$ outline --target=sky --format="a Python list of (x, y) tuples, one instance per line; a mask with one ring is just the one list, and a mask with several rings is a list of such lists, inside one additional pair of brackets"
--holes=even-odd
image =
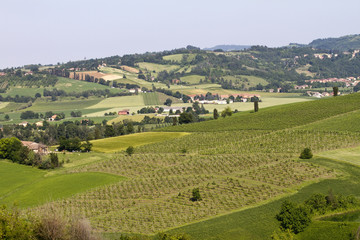
[(224, 0), (218, 1), (206, 0), (80, 0), (1, 0), (0, 11), (0, 69), (8, 67), (15, 67), (27, 64), (53, 64), (78, 60), (136, 53), (140, 53), (175, 49), (192, 45), (203, 48), (223, 44), (254, 45), (265, 45), (271, 47), (278, 47), (287, 45), (291, 43), (308, 43), (315, 39), (331, 37), (338, 37), (351, 34), (360, 34), (358, 11), (360, 7), (360, 0)]

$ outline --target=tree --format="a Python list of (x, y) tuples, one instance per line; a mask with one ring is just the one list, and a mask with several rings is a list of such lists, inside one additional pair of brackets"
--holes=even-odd
[(334, 97), (338, 96), (338, 87), (333, 87), (333, 95)]
[(254, 101), (254, 112), (258, 112), (259, 108), (258, 101)]
[(17, 159), (18, 151), (21, 149), (22, 145), (21, 141), (18, 139), (14, 137), (10, 138), (6, 138), (0, 139), (0, 158), (3, 159), (9, 159), (13, 161), (16, 161)]
[(132, 122), (129, 122), (126, 127), (127, 131), (127, 133), (134, 133), (135, 130)]
[(90, 140), (86, 140), (86, 142), (81, 145), (82, 151), (83, 152), (90, 152), (92, 148), (93, 144), (88, 141)]
[(311, 215), (310, 210), (308, 207), (301, 205), (298, 206), (297, 204), (287, 200), (285, 200), (282, 204), (280, 212), (276, 215), (276, 219), (280, 222), (281, 227), (285, 230), (287, 230), (287, 229), (291, 230), (296, 234), (304, 230), (311, 222)]
[(177, 124), (177, 117), (173, 117), (172, 120), (173, 118), (173, 126), (176, 126)]
[(105, 137), (114, 137), (115, 135), (115, 131), (113, 126), (111, 125), (106, 125), (105, 128)]
[(198, 201), (202, 200), (200, 193), (199, 188), (194, 188), (192, 191), (192, 196), (191, 201)]
[(40, 93), (36, 93), (35, 96), (35, 98), (41, 98), (41, 94)]
[(302, 159), (311, 159), (313, 156), (312, 152), (310, 148), (306, 148), (301, 152), (300, 157)]
[(184, 112), (180, 114), (179, 119), (179, 124), (185, 124), (190, 123), (195, 121), (195, 119), (192, 113), (191, 112), (187, 113), (188, 112)]
[(168, 97), (164, 103), (164, 105), (171, 106), (172, 102), (173, 101), (169, 98)]
[(4, 117), (7, 122), (10, 118), (8, 114), (7, 113)]
[(133, 146), (129, 146), (126, 150), (126, 152), (130, 157), (134, 152), (135, 150)]
[(218, 110), (216, 109), (214, 109), (213, 114), (214, 119), (218, 119), (219, 115)]
[(221, 113), (221, 115), (224, 119), (226, 116), (232, 116), (232, 111), (230, 107), (226, 107)]

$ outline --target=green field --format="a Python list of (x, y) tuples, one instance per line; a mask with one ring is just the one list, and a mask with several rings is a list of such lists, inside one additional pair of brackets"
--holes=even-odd
[(201, 79), (202, 80), (204, 81), (205, 77), (204, 76), (196, 75), (191, 75), (183, 77), (182, 77), (179, 79), (183, 82), (186, 82), (190, 84), (199, 84)]
[[(290, 104), (263, 109), (256, 113), (245, 112), (236, 114), (232, 117), (223, 119), (216, 121), (210, 121), (203, 123), (194, 123), (196, 124), (178, 126), (174, 128), (170, 128), (169, 131), (208, 131), (208, 129), (213, 129), (216, 131), (243, 129), (267, 129), (272, 130), (281, 129), (303, 125), (317, 121), (322, 120), (341, 114), (347, 113), (359, 109), (358, 102), (360, 98), (360, 94), (353, 94), (335, 98), (330, 98), (313, 101)], [(167, 131), (167, 127), (166, 129), (161, 129), (161, 131)]]
[(137, 63), (138, 67), (145, 70), (158, 72), (165, 71), (172, 71), (180, 68), (179, 66), (175, 65), (165, 65), (152, 63), (144, 62), (139, 62), (141, 63)]
[(93, 150), (99, 152), (117, 152), (125, 149), (130, 146), (136, 147), (141, 145), (159, 142), (167, 141), (171, 139), (176, 138), (187, 135), (187, 133), (154, 133), (148, 132), (150, 133), (140, 133), (129, 135), (103, 139), (99, 140), (93, 140), (92, 142), (93, 146)]
[(1, 195), (0, 199), (0, 203), (10, 205), (15, 204), (21, 207), (26, 207), (33, 206), (59, 199), (69, 197), (77, 193), (81, 193), (94, 187), (96, 187), (118, 181), (122, 178), (108, 174), (100, 173), (90, 173), (72, 174), (58, 175), (47, 177), (45, 176), (46, 172), (26, 166), (1, 161), (0, 164), (1, 168), (0, 191)]
[(131, 107), (138, 106), (144, 106), (144, 100), (141, 94), (137, 95), (129, 96), (125, 96), (117, 97), (107, 98), (99, 102), (98, 103), (87, 107), (88, 109), (111, 108)]
[(168, 55), (163, 57), (164, 61), (165, 60), (173, 61), (179, 63), (183, 60), (181, 59), (186, 59), (186, 62), (191, 62), (196, 56), (196, 54), (175, 54), (171, 55)]
[(158, 94), (155, 92), (151, 92), (147, 93), (143, 93), (142, 96), (143, 96), (145, 105), (159, 105), (161, 104), (159, 100)]

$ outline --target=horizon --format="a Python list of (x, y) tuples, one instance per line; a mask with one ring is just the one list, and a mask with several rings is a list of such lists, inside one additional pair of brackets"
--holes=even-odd
[[(23, 66), (29, 64), (37, 64), (46, 65), (86, 59), (109, 57), (109, 56), (161, 51), (181, 48), (191, 45), (202, 48), (209, 48), (219, 45), (259, 45), (271, 47), (281, 47), (293, 43), (307, 44), (316, 39), (335, 38), (348, 35), (359, 34), (357, 26), (356, 16), (347, 10), (360, 7), (360, 2), (353, 0), (346, 0), (342, 2), (321, 0), (316, 2), (308, 0), (303, 1), (301, 5), (281, 0), (276, 0), (270, 3), (264, 0), (257, 0), (250, 2), (230, 0), (222, 1), (221, 5), (214, 1), (202, 1), (192, 2), (188, 0), (170, 2), (163, 0), (149, 2), (138, 0), (130, 2), (109, 0), (100, 4), (93, 0), (88, 1), (82, 0), (72, 1), (68, 0), (58, 1), (35, 0), (31, 2), (23, 0), (6, 1), (3, 5), (3, 13), (0, 17), (0, 21), (6, 23), (2, 28), (0, 69)], [(343, 13), (345, 17), (331, 17), (342, 16), (338, 13)]]

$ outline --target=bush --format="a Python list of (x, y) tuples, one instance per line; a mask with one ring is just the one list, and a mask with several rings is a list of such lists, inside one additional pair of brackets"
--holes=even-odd
[(194, 188), (192, 191), (192, 198), (189, 200), (194, 201), (198, 201), (202, 200), (200, 193), (199, 188)]
[(302, 159), (311, 159), (313, 156), (312, 152), (310, 148), (306, 148), (301, 152), (300, 157)]
[(21, 240), (34, 239), (33, 226), (28, 220), (26, 217), (20, 215), (19, 211), (16, 209), (8, 209), (4, 206), (0, 207), (0, 239), (17, 239)]
[(126, 152), (130, 157), (134, 152), (135, 150), (133, 146), (129, 146), (126, 150)]
[(310, 209), (307, 207), (302, 205), (298, 205), (292, 202), (286, 200), (282, 204), (281, 208), (280, 213), (276, 215), (276, 218), (280, 223), (282, 229), (286, 230), (288, 229), (292, 231), (296, 234), (303, 231), (311, 222), (311, 216)]

